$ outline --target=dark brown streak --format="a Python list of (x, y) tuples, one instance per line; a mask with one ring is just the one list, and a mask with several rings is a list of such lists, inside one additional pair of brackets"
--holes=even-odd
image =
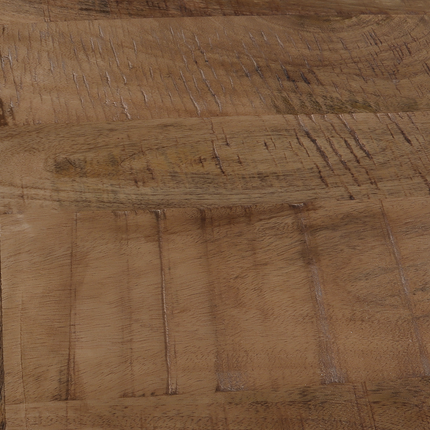
[(327, 187), (329, 187), (329, 185), (327, 181), (323, 176), (321, 171), (319, 167), (316, 163), (314, 163), (319, 175), (319, 177), (322, 183)]
[(358, 157), (355, 153), (353, 149), (346, 138), (343, 138), (345, 144), (348, 149), (354, 157), (357, 163), (357, 164), (361, 164), (361, 163)]
[(305, 150), (308, 157), (310, 157), (310, 155), (307, 149), (301, 140), (298, 136), (297, 132), (296, 131), (295, 129), (295, 133), (297, 141), (301, 147)]
[(287, 70), (284, 65), (280, 62), (280, 65), (286, 78), (288, 82), (291, 82), (294, 86), (295, 89), (298, 90), (298, 86), (295, 79), (291, 78)]
[(368, 151), (366, 147), (360, 140), (355, 130), (351, 129), (350, 127), (342, 115), (339, 115), (339, 117), (347, 129), (350, 134), (353, 138), (357, 145), (371, 161), (373, 158), (369, 151)]
[(412, 167), (420, 177), (430, 192), (430, 183), (426, 177), (421, 171), (418, 167), (415, 166), (410, 158), (409, 157), (410, 163)]
[(303, 73), (303, 72), (300, 71), (300, 73), (301, 77), (305, 84), (306, 83), (307, 85), (311, 85), (310, 81), (307, 78)]
[(361, 163), (347, 139), (343, 138), (344, 142), (346, 146), (350, 152), (354, 157), (357, 163), (358, 164), (362, 166), (365, 172), (368, 177), (371, 184), (372, 185), (379, 189), (379, 187), (376, 181), (370, 175), (368, 171)]
[(361, 409), (359, 405), (357, 396), (356, 389), (355, 385), (353, 385), (353, 390), (357, 411), (362, 429), (364, 430), (365, 428), (365, 423), (363, 420), (362, 414), (360, 409)]
[(349, 172), (353, 179), (355, 183), (359, 186), (360, 186), (360, 183), (359, 182), (352, 171), (351, 170), (346, 162), (338, 151), (334, 144), (330, 138), (326, 136), (327, 141), (328, 141), (330, 146), (332, 150), (338, 158), (345, 169)]
[(309, 131), (299, 119), (300, 124), (303, 130), (307, 137), (314, 145), (317, 151), (323, 159), (326, 164), (334, 174), (334, 170), (327, 155), (323, 149), (321, 148), (316, 139), (316, 138), (313, 137)]
[(223, 165), (216, 148), (214, 141), (212, 141), (213, 149), (213, 156), (216, 161), (216, 163), (218, 167), (224, 176), (226, 173), (223, 168)]
[(376, 424), (373, 410), (371, 402), (370, 403), (367, 387), (366, 382), (362, 382), (362, 387), (365, 397), (368, 407), (370, 413), (370, 417), (372, 422), (372, 426), (373, 430), (376, 430)]
[(405, 140), (409, 145), (413, 147), (412, 141), (409, 138), (404, 131), (400, 126), (394, 117), (394, 120), (391, 114), (388, 114), (388, 115), (390, 119), (396, 126), (402, 135)]
[(6, 116), (4, 106), (2, 99), (0, 99), (0, 127), (4, 126), (8, 126), (8, 122)]

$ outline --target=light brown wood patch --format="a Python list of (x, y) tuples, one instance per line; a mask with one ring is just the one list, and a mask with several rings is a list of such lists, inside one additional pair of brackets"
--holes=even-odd
[(386, 14), (406, 14), (427, 13), (428, 9), (425, 1), (409, 0), (392, 0), (388, 2), (384, 0), (365, 1), (305, 0), (294, 0), (286, 2), (279, 0), (255, 0), (251, 2), (239, 0), (181, 0), (125, 1), (121, 2), (110, 0), (74, 0), (70, 1), (60, 0), (42, 0), (34, 1), (20, 0), (16, 1), (2, 0), (0, 4), (3, 13), (0, 19), (0, 24), (6, 24), (20, 22), (46, 21), (50, 22), (61, 21), (138, 18), (201, 16), (274, 15), (292, 14), (325, 15)]
[(430, 59), (426, 34), (428, 16), (382, 16), (324, 17), (310, 20), (305, 17), (288, 15), (280, 17), (233, 17), (80, 21), (73, 23), (43, 23), (6, 25), (0, 34), (1, 54), (1, 86), (0, 125), (106, 122), (145, 119), (281, 114), (313, 114), (363, 112), (408, 112), (429, 109), (430, 105), (427, 96)]
[[(400, 232), (396, 201), (390, 199), (384, 203), (344, 203), (333, 215), (330, 204), (315, 207), (279, 205), (214, 209), (171, 209), (166, 211), (55, 213), (48, 217), (44, 211), (2, 217), (2, 274), (6, 407), (14, 429), (16, 425), (44, 425), (94, 426), (109, 409), (130, 407), (132, 412), (121, 412), (126, 420), (142, 419), (132, 408), (159, 405), (177, 407), (198, 393), (203, 410), (208, 401), (220, 419), (217, 404), (227, 393), (250, 392), (249, 397), (273, 390), (269, 396), (283, 396), (286, 388), (297, 394), (302, 386), (312, 386), (324, 393), (314, 401), (318, 403), (329, 392), (337, 399), (352, 396), (344, 405), (359, 415), (349, 419), (376, 420), (374, 409), (383, 415), (383, 405), (368, 406), (373, 401), (368, 384), (429, 376), (426, 340), (429, 332), (420, 310), (428, 294), (420, 269), (408, 262), (408, 243), (397, 239)], [(427, 220), (419, 214), (429, 209), (427, 199), (409, 199), (414, 204), (401, 212), (423, 235)], [(240, 405), (222, 399), (227, 419), (233, 419), (248, 395), (239, 395)], [(428, 250), (417, 242), (423, 262), (428, 258)], [(158, 406), (144, 419), (158, 420)], [(316, 388), (330, 383), (345, 383), (337, 388)], [(45, 414), (51, 415), (52, 424), (42, 424)], [(285, 411), (295, 415), (293, 401)], [(275, 414), (273, 423), (288, 418)], [(404, 236), (414, 242), (414, 230)], [(93, 404), (102, 409), (96, 414)]]
[(148, 208), (229, 206), (260, 204), (300, 203), (320, 200), (361, 201), (391, 198), (428, 196), (430, 192), (428, 139), (430, 125), (428, 113), (403, 113), (399, 114), (380, 114), (275, 116), (139, 121), (128, 123), (6, 128), (0, 132), (0, 151), (3, 167), (0, 171), (0, 187), (3, 197), (0, 208), (4, 214), (37, 207), (66, 208), (77, 210), (110, 209), (126, 210)]

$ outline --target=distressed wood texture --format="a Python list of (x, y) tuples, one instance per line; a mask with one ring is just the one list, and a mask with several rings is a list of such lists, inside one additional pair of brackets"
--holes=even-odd
[(103, 403), (96, 401), (79, 401), (32, 403), (26, 407), (27, 421), (23, 417), (23, 408), (19, 405), (12, 405), (7, 408), (11, 418), (8, 424), (9, 430), (20, 430), (26, 427), (51, 430), (62, 430), (69, 427), (77, 430), (96, 429), (151, 429), (215, 430), (222, 429), (259, 430), (315, 430), (319, 429), (354, 430), (402, 430), (406, 429), (423, 430), (428, 429), (430, 417), (429, 412), (430, 383), (428, 379), (422, 378), (388, 383), (344, 384), (319, 387), (304, 387), (294, 390), (229, 393), (217, 393), (206, 396), (189, 395), (164, 397), (125, 399)]
[[(265, 428), (312, 428), (426, 429), (429, 421), (428, 393), (430, 328), (428, 269), (429, 263), (430, 200), (411, 198), (372, 203), (346, 202), (333, 211), (333, 204), (266, 206), (126, 212), (88, 212), (80, 213), (36, 211), (2, 217), (1, 237), (5, 379), (8, 428), (162, 428)], [(414, 382), (404, 378), (424, 378)]]
[(133, 209), (171, 207), (191, 207), (285, 203), (293, 204), (322, 200), (368, 200), (395, 197), (425, 197), (430, 193), (430, 155), (429, 151), (430, 113), (408, 113), (404, 114), (302, 115), (141, 121), (68, 126), (59, 125), (0, 128), (0, 156), (2, 160), (0, 175), (1, 209), (3, 213), (11, 213), (37, 207), (69, 208), (73, 210), (94, 209)]
[(388, 14), (428, 13), (428, 3), (423, 0), (378, 0), (368, 1), (350, 0), (346, 1), (326, 0), (255, 0), (251, 1), (243, 0), (171, 0), (141, 1), (129, 0), (125, 1), (103, 0), (0, 0), (1, 13), (0, 24), (6, 24), (18, 22), (51, 21), (90, 20), (130, 18), (208, 16), (251, 15), (278, 15), (289, 14), (334, 15), (379, 14)]
[(419, 0), (186, 0), (164, 1), (114, 0), (0, 0), (0, 276), (1, 280), (0, 371), (0, 430), (32, 430), (169, 429), (282, 430), (427, 430), (430, 426), (430, 51), (428, 2)]
[(28, 24), (5, 26), (0, 36), (1, 61), (0, 80), (0, 125), (106, 122), (145, 119), (281, 114), (312, 114), (366, 112), (406, 112), (430, 109), (429, 89), (430, 57), (428, 32), (429, 16), (358, 16), (347, 18), (322, 17), (311, 19), (301, 16), (245, 17), (149, 19)]

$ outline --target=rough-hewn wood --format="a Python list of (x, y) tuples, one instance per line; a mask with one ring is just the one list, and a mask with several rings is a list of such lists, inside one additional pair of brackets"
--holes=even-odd
[(423, 430), (427, 429), (430, 421), (429, 408), (430, 387), (428, 378), (421, 378), (384, 383), (350, 384), (339, 384), (321, 387), (304, 387), (292, 390), (228, 393), (217, 393), (204, 396), (196, 395), (171, 396), (148, 398), (124, 399), (103, 403), (96, 401), (81, 401), (33, 403), (26, 407), (27, 421), (23, 420), (23, 407), (18, 405), (8, 406), (8, 430), (22, 430), (27, 424), (29, 428), (37, 428), (49, 430), (62, 430), (68, 427), (78, 430), (91, 428), (108, 430), (121, 428), (140, 429), (180, 429), (205, 430), (209, 429), (254, 430), (284, 429), (301, 430), (332, 429), (343, 430), (402, 430), (406, 429)]
[(102, 122), (165, 118), (276, 114), (314, 114), (356, 112), (404, 112), (430, 109), (429, 90), (430, 61), (428, 33), (429, 21), (428, 16), (362, 16), (347, 18), (282, 16), (260, 18), (254, 17), (191, 18), (99, 21), (81, 21), (74, 23), (44, 23), (6, 26), (0, 35), (1, 62), (0, 79), (0, 125)]
[(255, 0), (251, 1), (243, 0), (168, 0), (145, 1), (83, 0), (0, 0), (1, 13), (0, 24), (5, 24), (19, 22), (79, 20), (85, 19), (98, 20), (103, 19), (165, 17), (249, 15), (280, 15), (284, 14), (339, 15), (387, 13), (393, 14), (422, 13), (428, 13), (428, 4), (422, 0), (378, 0), (368, 1), (350, 0), (346, 1), (326, 0)]
[(0, 0), (0, 263), (5, 379), (0, 355), (0, 430), (5, 428), (5, 404), (9, 429), (266, 429), (425, 430), (429, 428), (430, 324), (429, 249), (430, 211), (429, 96), (430, 64), (428, 2), (417, 0), (336, 1), (228, 0), (135, 1), (91, 0)]
[(388, 197), (428, 196), (430, 187), (429, 155), (430, 115), (426, 113), (406, 113), (402, 114), (378, 114), (244, 117), (153, 121), (73, 126), (37, 126), (0, 129), (0, 156), (3, 164), (0, 171), (1, 209), (3, 213), (18, 211), (33, 207), (59, 207), (75, 209), (124, 209), (282, 203), (300, 203), (313, 200), (353, 200), (384, 199)]
[[(396, 200), (366, 203), (350, 202), (340, 205), (288, 206), (125, 212), (78, 213), (43, 211), (2, 217), (2, 268), (6, 393), (6, 406), (11, 428), (39, 426), (44, 429), (69, 427), (114, 428), (121, 420), (132, 428), (167, 428), (179, 411), (178, 428), (229, 428), (215, 419), (226, 414), (232, 428), (261, 428), (258, 420), (271, 420), (267, 427), (291, 418), (291, 428), (299, 427), (301, 415), (306, 429), (321, 423), (335, 428), (361, 428), (382, 429), (400, 428), (407, 418), (422, 430), (429, 417), (423, 394), (417, 395), (415, 382), (393, 382), (430, 375), (428, 344), (430, 333), (428, 302), (430, 295), (424, 270), (430, 259), (428, 243), (430, 200), (409, 198), (407, 207)], [(409, 404), (402, 406), (403, 418), (386, 410), (400, 405), (403, 397)], [(410, 259), (410, 251), (418, 246), (419, 263)], [(252, 427), (246, 409), (256, 420)], [(426, 391), (426, 378), (419, 382)], [(332, 387), (316, 388), (333, 383)]]
[[(1, 259), (1, 239), (0, 241), (0, 428), (5, 429), (6, 418), (5, 403), (4, 367), (3, 346), (3, 326), (2, 295), (2, 290)], [(0, 224), (0, 232), (1, 230), (1, 222)]]
[[(18, 217), (10, 224), (3, 224), (5, 237), (2, 243), (4, 292), (3, 296), (4, 326), (8, 328), (5, 337), (5, 350), (7, 402), (11, 404), (29, 402), (130, 397), (164, 393), (166, 385), (162, 309), (160, 295), (160, 274), (157, 225), (156, 219), (150, 214), (117, 218), (86, 214), (59, 214), (46, 217)], [(18, 267), (27, 281), (13, 274)], [(142, 236), (141, 230), (148, 231)]]

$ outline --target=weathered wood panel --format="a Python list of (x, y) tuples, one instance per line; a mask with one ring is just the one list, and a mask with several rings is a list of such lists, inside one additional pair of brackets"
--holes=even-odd
[(385, 215), (384, 219), (392, 253), (395, 257), (399, 276), (402, 283), (403, 298), (404, 306), (412, 317), (414, 335), (419, 343), (419, 349), (423, 368), (429, 369), (430, 365), (428, 360), (429, 354), (430, 330), (430, 309), (427, 294), (429, 290), (428, 273), (430, 267), (426, 258), (429, 250), (429, 245), (426, 237), (430, 227), (429, 206), (427, 200), (388, 201), (383, 204)]
[[(13, 405), (72, 400), (105, 400), (131, 397), (238, 391), (277, 390), (303, 385), (390, 380), (429, 375), (427, 306), (430, 295), (423, 274), (412, 265), (399, 263), (408, 246), (407, 235), (398, 245), (394, 238), (402, 223), (392, 223), (399, 209), (393, 200), (384, 203), (345, 202), (334, 210), (333, 204), (206, 209), (173, 209), (165, 211), (57, 213), (43, 211), (2, 217), (2, 273), (6, 392), (6, 404)], [(402, 209), (403, 215), (421, 236), (420, 243), (425, 245), (429, 203), (427, 199), (408, 199), (410, 206)], [(421, 244), (419, 269), (430, 261), (429, 249)]]
[(428, 13), (428, 6), (424, 0), (393, 0), (389, 1), (381, 0), (366, 1), (352, 0), (345, 1), (325, 0), (255, 0), (251, 1), (239, 0), (165, 0), (149, 1), (79, 0), (16, 0), (1, 0), (0, 5), (2, 12), (0, 19), (0, 24), (6, 24), (18, 22), (80, 20), (85, 19), (94, 20), (107, 19), (130, 18), (202, 16), (259, 15), (303, 14), (318, 15), (325, 14), (329, 15), (374, 14), (388, 14)]
[(5, 334), (3, 340), (6, 389), (9, 404), (58, 400), (66, 397), (65, 381), (68, 377), (67, 367), (68, 359), (68, 334), (70, 330), (70, 289), (71, 231), (73, 214), (56, 214), (50, 213), (48, 218), (21, 216), (11, 220), (7, 228), (2, 224), (2, 323)]
[(358, 112), (405, 112), (430, 109), (429, 91), (430, 57), (427, 16), (361, 16), (350, 18), (321, 17), (313, 19), (297, 16), (277, 17), (230, 17), (97, 21), (81, 21), (74, 23), (46, 23), (5, 26), (0, 36), (1, 55), (0, 88), (0, 125), (103, 122), (145, 119), (276, 114), (316, 114)]
[(5, 428), (4, 409), (6, 402), (8, 429), (169, 428), (260, 429), (427, 429), (430, 425), (428, 394), (430, 323), (428, 273), (430, 255), (429, 150), (429, 68), (428, 4), (417, 0), (338, 1), (192, 0), (165, 2), (64, 0), (0, 0), (0, 214), (1, 236), (0, 268), (4, 341), (5, 388), (0, 360), (1, 405), (0, 428)]
[(243, 117), (154, 121), (76, 126), (56, 126), (5, 128), (0, 131), (0, 154), (3, 166), (0, 171), (1, 209), (4, 214), (33, 207), (58, 207), (76, 209), (122, 209), (219, 206), (282, 203), (294, 204), (314, 200), (357, 200), (384, 199), (389, 197), (428, 196), (430, 172), (429, 152), (430, 116), (426, 113), (406, 114), (377, 114)]
[[(430, 375), (428, 356), (427, 352), (423, 352), (423, 345), (420, 332), (415, 330), (413, 318), (407, 305), (402, 280), (399, 274), (388, 231), (384, 221), (384, 216), (380, 202), (363, 204), (343, 203), (334, 210), (333, 205), (325, 205), (320, 209), (302, 214), (305, 230), (309, 236), (309, 251), (311, 264), (315, 269), (315, 282), (321, 290), (321, 304), (324, 308), (327, 322), (327, 338), (334, 344), (333, 348), (340, 358), (338, 368), (333, 363), (333, 369), (338, 383), (344, 380), (357, 381), (383, 381), (407, 376)], [(429, 261), (429, 255), (422, 257)]]
[[(275, 429), (312, 430), (316, 429), (361, 430), (401, 430), (408, 428), (424, 430), (428, 428), (429, 416), (429, 381), (425, 378), (373, 384), (339, 384), (320, 387), (310, 386), (292, 390), (228, 393), (215, 393), (205, 396), (187, 395), (150, 398), (123, 399), (105, 404), (93, 401), (87, 402), (80, 401), (49, 403), (29, 404), (27, 408), (27, 426), (50, 430), (71, 427), (79, 430), (90, 428), (117, 429), (126, 426), (131, 429), (162, 429), (174, 426), (179, 429)], [(13, 430), (25, 428), (25, 422), (20, 415), (20, 406), (8, 406), (8, 412), (11, 417), (7, 427)]]
[(2, 239), (3, 323), (6, 328), (5, 343), (5, 355), (7, 402), (13, 404), (32, 402), (84, 399), (98, 399), (147, 396), (166, 393), (167, 388), (162, 304), (160, 289), (160, 271), (157, 223), (152, 214), (111, 214), (104, 215), (88, 213), (72, 215), (59, 213), (46, 216), (19, 216), (11, 222), (2, 224)]

